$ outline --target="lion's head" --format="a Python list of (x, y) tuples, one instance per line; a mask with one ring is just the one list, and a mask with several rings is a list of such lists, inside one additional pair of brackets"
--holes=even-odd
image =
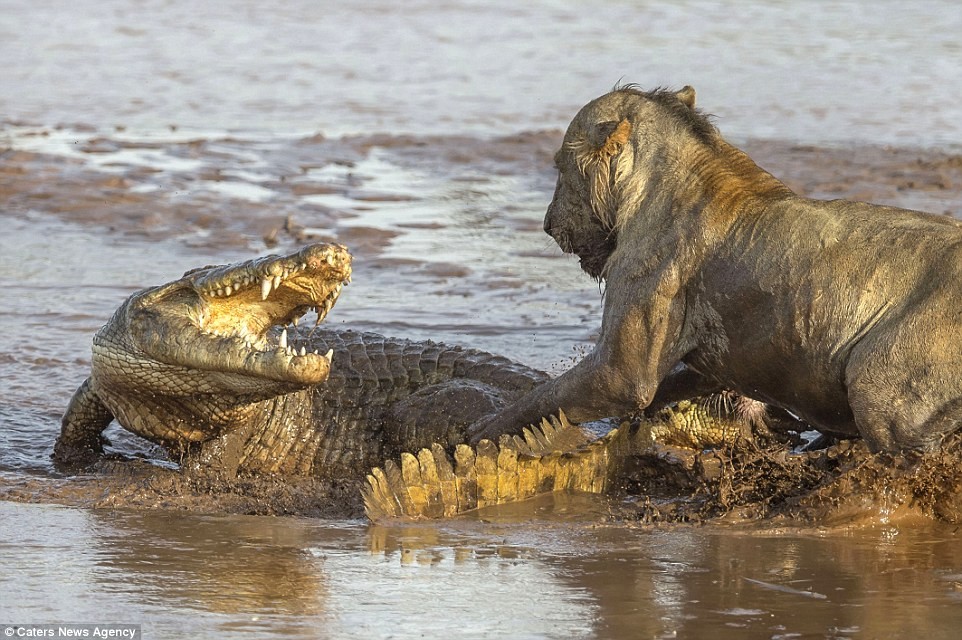
[[(603, 280), (608, 259), (617, 245), (618, 231), (624, 220), (624, 205), (644, 191), (646, 176), (643, 172), (634, 171), (636, 159), (630, 147), (651, 119), (646, 113), (645, 104), (655, 104), (664, 110), (668, 119), (685, 118), (701, 126), (711, 128), (708, 120), (694, 109), (695, 93), (689, 85), (677, 92), (661, 90), (643, 92), (627, 85), (593, 101), (584, 107), (575, 117), (566, 132), (563, 145), (554, 158), (559, 174), (554, 194), (545, 216), (544, 229), (565, 252), (578, 255), (584, 271), (594, 278)], [(649, 121), (639, 127), (638, 121)]]

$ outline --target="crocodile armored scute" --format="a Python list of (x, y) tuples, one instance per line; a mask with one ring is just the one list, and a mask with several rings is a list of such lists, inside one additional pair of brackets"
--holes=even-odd
[[(602, 492), (607, 484), (607, 471), (615, 468), (599, 460), (593, 461), (592, 468), (597, 474), (563, 472), (569, 464), (582, 464), (584, 458), (590, 457), (587, 432), (572, 423), (561, 413), (559, 417), (546, 418), (541, 425), (525, 428), (523, 436), (503, 435), (497, 446), (489, 440), (481, 440), (474, 448), (462, 443), (455, 446), (453, 458), (437, 443), (414, 454), (403, 452), (398, 463), (391, 459), (371, 471), (362, 492), (367, 516), (374, 522), (388, 518), (434, 518), (449, 517), (478, 508), (520, 500), (542, 493), (567, 489)], [(595, 448), (606, 455), (604, 448)]]

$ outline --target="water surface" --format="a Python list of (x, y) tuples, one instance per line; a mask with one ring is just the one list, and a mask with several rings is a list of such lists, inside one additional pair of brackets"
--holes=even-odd
[(904, 638), (924, 628), (929, 638), (953, 638), (962, 622), (962, 546), (955, 531), (937, 527), (908, 531), (892, 528), (851, 531), (743, 531), (708, 528), (648, 531), (589, 522), (590, 504), (544, 505), (512, 520), (397, 527), (293, 519), (70, 509), (50, 506), (0, 504), (0, 552), (6, 557), (0, 586), (7, 595), (0, 606), (3, 621), (94, 620), (144, 624), (145, 637), (213, 636), (274, 638), (463, 637), (467, 638), (636, 637)]

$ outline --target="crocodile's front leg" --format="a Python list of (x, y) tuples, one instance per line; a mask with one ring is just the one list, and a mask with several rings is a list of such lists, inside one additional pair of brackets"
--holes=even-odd
[(53, 458), (57, 463), (65, 465), (81, 465), (90, 463), (103, 453), (103, 438), (101, 434), (114, 417), (92, 388), (89, 376), (72, 396), (62, 420), (61, 433), (54, 446)]

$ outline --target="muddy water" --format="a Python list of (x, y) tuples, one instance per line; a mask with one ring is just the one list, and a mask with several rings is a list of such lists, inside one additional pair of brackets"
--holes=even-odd
[[(957, 215), (962, 213), (962, 111), (959, 105), (962, 15), (954, 3), (850, 2), (814, 9), (783, 2), (719, 3), (406, 3), (403, 9), (380, 2), (194, 3), (105, 0), (92, 11), (41, 1), (6, 3), (0, 18), (0, 190), (0, 287), (0, 488), (6, 498), (31, 499), (9, 488), (58, 480), (48, 458), (63, 407), (89, 367), (89, 338), (129, 292), (175, 278), (186, 269), (335, 237), (357, 254), (355, 278), (328, 321), (391, 334), (444, 340), (493, 350), (558, 373), (589, 346), (599, 323), (600, 291), (539, 230), (553, 184), (551, 157), (574, 110), (621, 78), (647, 85), (693, 83), (723, 130), (797, 190), (820, 197), (852, 197)], [(876, 521), (872, 526), (807, 530), (720, 528), (650, 530), (607, 523), (604, 503), (559, 499), (466, 521), (426, 527), (372, 528), (362, 522), (70, 508), (0, 501), (0, 623), (117, 621), (144, 624), (145, 637), (408, 637), (412, 636), (609, 637), (953, 637), (962, 622), (962, 543), (953, 527)], [(114, 427), (109, 435), (123, 452), (143, 446)]]
[(591, 523), (592, 504), (540, 504), (527, 513), (492, 521), (389, 528), (355, 523), (273, 518), (69, 509), (47, 506), (0, 503), (5, 621), (100, 620), (143, 623), (146, 637), (214, 637), (305, 638), (434, 637), (591, 638), (756, 637), (903, 638), (924, 630), (930, 638), (954, 638), (962, 619), (962, 545), (955, 533), (939, 529), (832, 531), (734, 531), (703, 529), (646, 531)]

